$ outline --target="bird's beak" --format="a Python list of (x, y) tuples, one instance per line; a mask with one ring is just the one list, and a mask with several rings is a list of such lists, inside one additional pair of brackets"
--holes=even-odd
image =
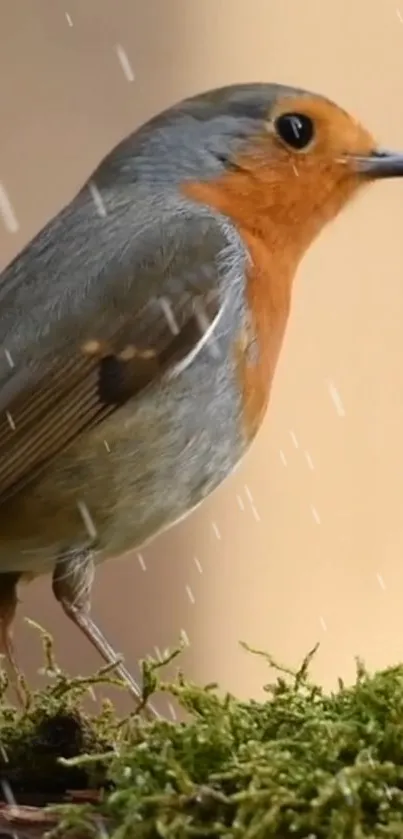
[(357, 156), (352, 158), (355, 167), (357, 172), (372, 179), (390, 178), (397, 177), (403, 177), (403, 153), (398, 153), (380, 149), (367, 156)]

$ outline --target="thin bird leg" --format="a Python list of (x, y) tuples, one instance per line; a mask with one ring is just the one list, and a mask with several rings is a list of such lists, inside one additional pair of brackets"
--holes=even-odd
[(12, 686), (17, 696), (19, 702), (24, 708), (25, 704), (25, 698), (20, 686), (21, 674), (15, 655), (12, 637), (12, 625), (15, 615), (18, 602), (17, 591), (17, 585), (21, 575), (18, 573), (2, 573), (0, 576), (0, 651), (5, 657), (7, 672)]
[[(77, 626), (96, 649), (107, 664), (117, 662), (119, 657), (104, 636), (89, 614), (91, 605), (91, 592), (95, 569), (93, 559), (90, 552), (85, 551), (65, 554), (58, 559), (54, 568), (52, 584), (53, 592), (68, 618)], [(141, 697), (141, 688), (121, 661), (116, 666), (115, 671), (119, 678), (125, 682), (130, 693), (138, 701)], [(155, 707), (148, 702), (144, 713), (152, 719), (160, 716)]]

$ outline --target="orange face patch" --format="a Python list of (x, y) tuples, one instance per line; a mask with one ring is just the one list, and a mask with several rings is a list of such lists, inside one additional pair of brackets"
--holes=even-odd
[(279, 99), (268, 116), (268, 127), (269, 133), (276, 119), (284, 113), (301, 113), (311, 118), (315, 128), (315, 135), (314, 140), (308, 151), (296, 152), (294, 156), (302, 158), (306, 156), (313, 160), (317, 157), (325, 156), (329, 159), (337, 159), (344, 156), (365, 155), (369, 154), (375, 150), (377, 146), (375, 139), (367, 129), (357, 120), (337, 105), (325, 99), (308, 96), (297, 96)]

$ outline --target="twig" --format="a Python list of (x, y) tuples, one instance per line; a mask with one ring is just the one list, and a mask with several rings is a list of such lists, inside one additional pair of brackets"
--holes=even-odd
[[(42, 839), (46, 833), (57, 826), (62, 817), (54, 812), (50, 812), (45, 808), (16, 805), (0, 804), (0, 835), (12, 839)], [(104, 827), (106, 823), (97, 815), (94, 819), (98, 828), (100, 822)], [(80, 839), (80, 834), (75, 831), (72, 835), (76, 839)]]

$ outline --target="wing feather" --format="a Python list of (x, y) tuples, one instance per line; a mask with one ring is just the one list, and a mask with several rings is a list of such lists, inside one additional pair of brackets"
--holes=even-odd
[[(81, 237), (81, 260), (75, 255), (71, 262), (74, 276), (58, 301), (61, 278), (65, 278), (66, 258), (63, 248), (71, 248), (71, 232), (76, 226), (74, 207), (63, 212), (75, 222), (67, 226), (68, 236), (63, 240), (63, 225), (58, 217), (33, 241), (0, 277), (0, 289), (8, 289), (0, 299), (0, 332), (4, 356), (12, 354), (14, 365), (0, 369), (0, 504), (35, 478), (50, 462), (83, 434), (101, 423), (124, 403), (135, 398), (162, 376), (178, 374), (213, 336), (226, 299), (222, 289), (223, 258), (227, 244), (224, 234), (213, 220), (174, 216), (165, 223), (162, 234), (158, 225), (141, 240), (129, 236), (124, 259), (120, 262), (122, 230), (115, 239), (116, 223), (111, 219), (109, 240), (105, 233), (105, 219), (86, 219), (88, 234), (85, 248)], [(103, 224), (103, 238), (107, 244), (102, 271), (94, 274), (90, 248), (100, 245), (94, 227)], [(82, 215), (82, 198), (77, 205), (78, 216)]]

